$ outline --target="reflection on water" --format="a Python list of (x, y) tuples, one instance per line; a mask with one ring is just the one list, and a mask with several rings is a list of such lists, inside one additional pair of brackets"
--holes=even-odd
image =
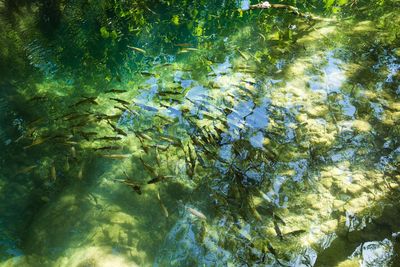
[(384, 241), (378, 241), (366, 242), (360, 245), (354, 252), (351, 257), (361, 257), (361, 266), (386, 266), (390, 264), (390, 260), (393, 255), (393, 245), (391, 241), (387, 239), (382, 240)]
[[(391, 29), (381, 30), (379, 42), (368, 41), (376, 32), (371, 18), (321, 20), (311, 22), (287, 13), (235, 11), (237, 7), (247, 11), (250, 1), (236, 1), (233, 5), (212, 2), (199, 13), (171, 8), (161, 15), (157, 5), (137, 8), (148, 15), (150, 21), (136, 21), (145, 31), (138, 30), (121, 18), (133, 15), (123, 12), (114, 18), (108, 13), (107, 24), (96, 30), (98, 44), (91, 44), (89, 25), (72, 28), (80, 7), (73, 5), (65, 7), (73, 16), (65, 20), (59, 37), (45, 39), (35, 34), (24, 46), (31, 69), (23, 82), (5, 77), (1, 84), (13, 88), (3, 92), (0, 101), (0, 146), (6, 152), (1, 155), (0, 187), (2, 216), (0, 220), (0, 259), (3, 266), (348, 266), (395, 266), (398, 261), (398, 197), (400, 146), (398, 121), (400, 117), (399, 90), (399, 53), (396, 44), (387, 40)], [(66, 44), (56, 38), (77, 32), (77, 38)], [(156, 41), (149, 32), (163, 32)], [(388, 15), (398, 20), (398, 15), (389, 11)], [(225, 9), (232, 7), (233, 13), (228, 16)], [(71, 70), (74, 60), (81, 63)], [(102, 14), (100, 8), (91, 15)], [(368, 40), (359, 43), (360, 36)], [(272, 17), (267, 25), (262, 23)]]

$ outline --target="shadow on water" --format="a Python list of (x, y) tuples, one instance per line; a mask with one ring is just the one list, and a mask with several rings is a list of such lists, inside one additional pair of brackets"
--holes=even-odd
[[(385, 208), (380, 216), (369, 221), (362, 229), (350, 231), (347, 229), (342, 229), (342, 231), (337, 231), (338, 237), (331, 243), (329, 247), (319, 253), (315, 266), (337, 266), (342, 262), (346, 262), (353, 252), (355, 252), (358, 247), (372, 241), (377, 241), (390, 240), (391, 242), (387, 249), (389, 253), (389, 258), (384, 256), (384, 254), (379, 254), (368, 261), (374, 266), (383, 265), (388, 262), (393, 266), (397, 266), (400, 262), (398, 257), (400, 249), (396, 235), (392, 233), (399, 233), (399, 226), (396, 220), (400, 210), (394, 206), (390, 204)], [(389, 203), (393, 203), (393, 199), (389, 199)], [(369, 258), (364, 256), (364, 260)]]

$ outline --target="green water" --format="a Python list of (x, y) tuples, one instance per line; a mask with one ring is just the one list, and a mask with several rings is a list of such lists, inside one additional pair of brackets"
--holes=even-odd
[(0, 2), (0, 251), (0, 266), (379, 266), (400, 266), (399, 247), (400, 122), (400, 2), (396, 0), (368, 1), (290, 1), (282, 3), (295, 6), (308, 17), (296, 15), (284, 9), (246, 10), (247, 1), (123, 1), (97, 0), (53, 1), (5, 0)]

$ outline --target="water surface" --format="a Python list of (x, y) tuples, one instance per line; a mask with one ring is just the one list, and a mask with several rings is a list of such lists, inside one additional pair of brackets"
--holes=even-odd
[(400, 62), (398, 1), (300, 1), (287, 2), (312, 16), (298, 16), (283, 9), (249, 10), (250, 1), (136, 1), (129, 3), (103, 0), (96, 4), (85, 1), (70, 1), (55, 3), (22, 1), (1, 3), (0, 118), (0, 266), (395, 266), (399, 264), (398, 223), (400, 132)]

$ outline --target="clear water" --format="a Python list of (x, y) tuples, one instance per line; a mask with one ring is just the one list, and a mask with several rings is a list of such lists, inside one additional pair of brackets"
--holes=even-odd
[(295, 1), (286, 3), (298, 7), (301, 12), (312, 14), (312, 20), (281, 10), (248, 10), (253, 1), (126, 1), (77, 1), (41, 4), (28, 1), (5, 1), (0, 4), (1, 43), (0, 66), (0, 266), (399, 266), (399, 236), (398, 209), (400, 172), (400, 92), (399, 1)]

